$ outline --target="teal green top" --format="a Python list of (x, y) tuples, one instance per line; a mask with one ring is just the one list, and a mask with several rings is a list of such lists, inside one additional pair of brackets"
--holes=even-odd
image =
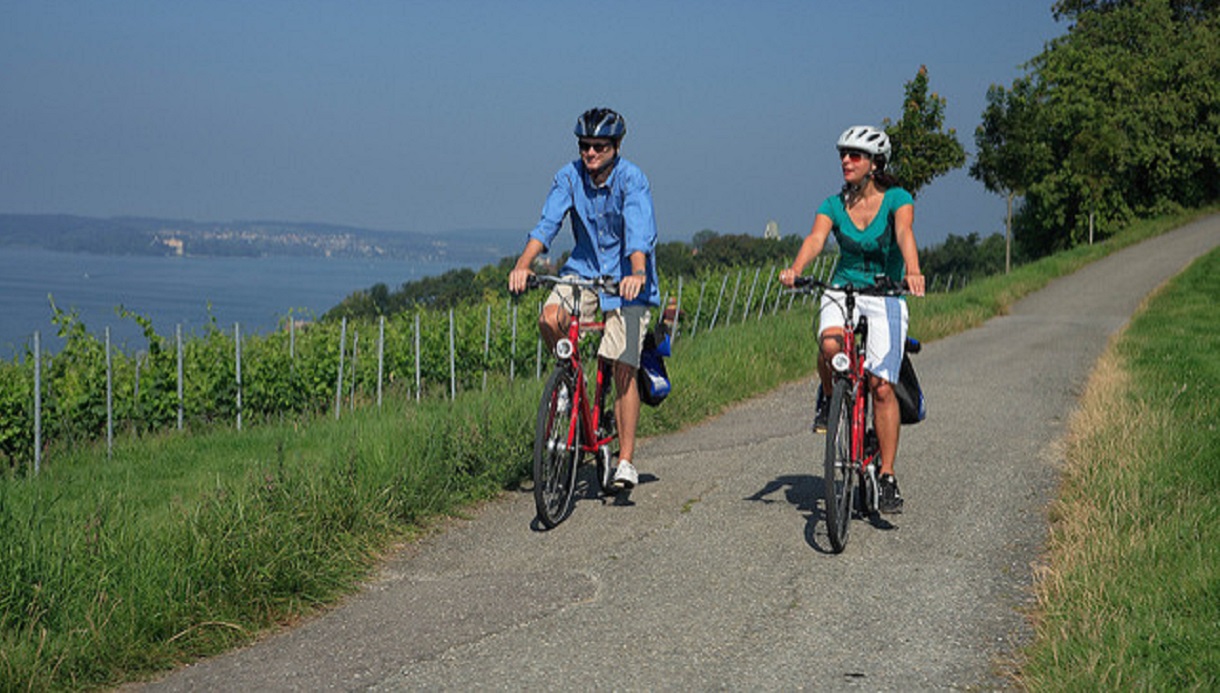
[(846, 211), (843, 193), (828, 197), (818, 209), (817, 213), (828, 217), (832, 222), (832, 230), (840, 251), (840, 258), (831, 281), (831, 285), (840, 286), (850, 283), (855, 286), (871, 286), (875, 284), (875, 275), (884, 274), (900, 285), (905, 275), (905, 263), (896, 240), (894, 215), (898, 209), (914, 203), (911, 194), (904, 189), (896, 187), (885, 190), (880, 208), (871, 223), (865, 229), (858, 229)]

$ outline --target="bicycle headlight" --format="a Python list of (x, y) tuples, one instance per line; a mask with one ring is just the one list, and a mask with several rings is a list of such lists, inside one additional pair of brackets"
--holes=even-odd
[(832, 356), (831, 364), (832, 368), (840, 373), (844, 373), (848, 372), (850, 365), (850, 358), (846, 353), (840, 352)]
[(574, 351), (573, 344), (569, 338), (562, 338), (555, 344), (555, 350), (556, 356), (560, 359), (567, 359), (571, 357)]

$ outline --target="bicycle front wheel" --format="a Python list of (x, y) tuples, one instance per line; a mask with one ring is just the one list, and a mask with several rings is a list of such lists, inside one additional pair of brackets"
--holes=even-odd
[(552, 528), (564, 520), (570, 512), (576, 477), (576, 468), (581, 453), (578, 415), (574, 411), (575, 389), (575, 376), (571, 369), (561, 366), (553, 371), (544, 388), (537, 419), (533, 466), (534, 493), (538, 518), (547, 529)]
[(851, 456), (852, 392), (847, 381), (841, 380), (835, 383), (830, 400), (827, 424), (823, 482), (826, 522), (830, 544), (834, 552), (841, 552), (846, 545), (852, 509), (852, 502), (856, 472)]

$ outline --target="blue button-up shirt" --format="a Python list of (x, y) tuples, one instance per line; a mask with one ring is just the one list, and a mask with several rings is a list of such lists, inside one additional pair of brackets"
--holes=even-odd
[[(642, 169), (619, 156), (609, 177), (602, 186), (594, 186), (581, 161), (577, 160), (565, 165), (556, 175), (545, 201), (539, 223), (528, 235), (548, 248), (559, 231), (565, 216), (569, 215), (575, 239), (575, 249), (561, 270), (561, 274), (575, 274), (585, 278), (609, 276), (618, 281), (632, 272), (630, 254), (639, 251), (647, 255), (647, 276), (639, 296), (629, 304), (659, 305), (659, 297), (654, 252), (657, 234), (650, 184)], [(602, 311), (616, 310), (625, 302), (617, 296), (601, 296)]]

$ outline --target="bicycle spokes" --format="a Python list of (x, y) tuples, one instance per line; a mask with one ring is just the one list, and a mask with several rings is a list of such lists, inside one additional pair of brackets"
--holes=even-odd
[(580, 439), (580, 419), (577, 408), (575, 383), (566, 369), (556, 368), (548, 380), (539, 409), (534, 449), (534, 492), (538, 517), (544, 526), (551, 528), (563, 520), (569, 513), (576, 480), (576, 467), (581, 454)]
[(826, 443), (823, 471), (823, 478), (826, 524), (831, 547), (837, 553), (845, 548), (852, 507), (853, 492), (856, 475), (855, 461), (851, 453), (852, 423), (852, 393), (846, 381), (841, 380), (835, 384), (831, 399), (827, 422)]

